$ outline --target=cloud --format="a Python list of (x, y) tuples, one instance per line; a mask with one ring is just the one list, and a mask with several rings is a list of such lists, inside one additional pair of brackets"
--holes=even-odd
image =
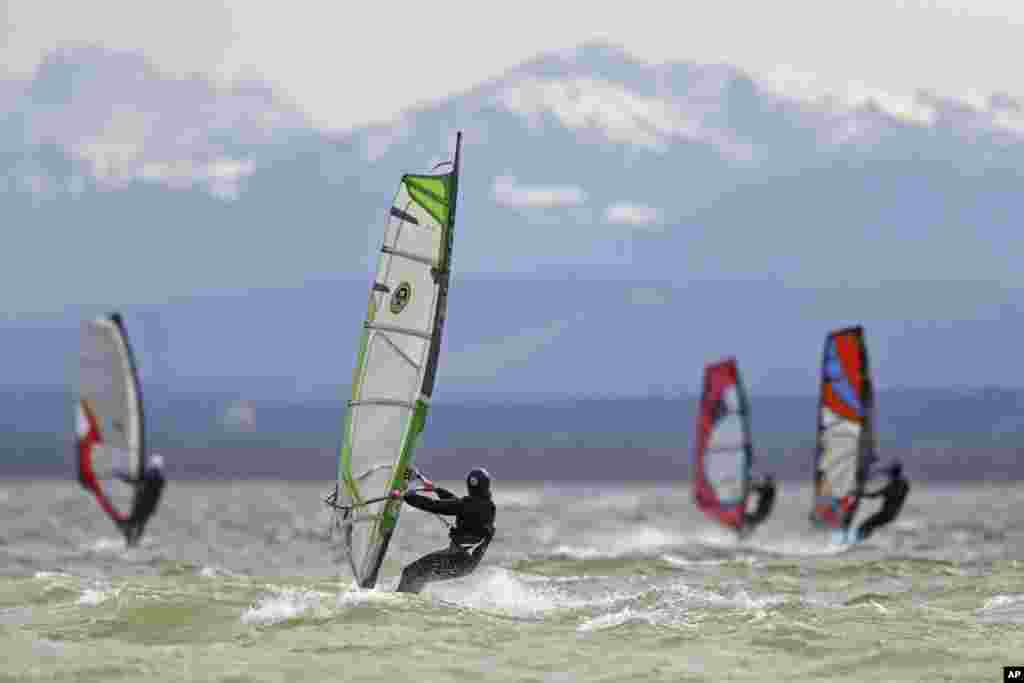
[[(71, 2), (52, 0), (5, 0), (0, 11), (0, 72), (30, 73), (46, 50), (70, 40), (119, 49), (143, 49), (163, 68), (179, 74), (199, 72), (227, 77), (258, 74), (283, 88), (319, 123), (335, 129), (390, 119), (401, 109), (466, 89), (544, 50), (569, 47), (597, 37), (612, 41), (644, 59), (729, 63), (761, 76), (787, 64), (820, 74), (823, 81), (839, 89), (851, 78), (877, 84), (888, 92), (914, 92), (919, 87), (958, 97), (972, 90), (993, 93), (1020, 83), (1017, 61), (1011, 58), (1024, 36), (1024, 4), (1007, 0), (934, 0), (911, 3), (870, 0), (845, 5), (795, 0), (782, 11), (776, 4), (726, 0), (702, 7), (697, 14), (685, 4), (638, 0), (628, 3), (528, 0), (498, 10), (487, 3), (458, 3), (460, 26), (501, 25), (502, 31), (463, 31), (457, 40), (433, 41), (430, 50), (418, 50), (411, 72), (406, 47), (451, 30), (451, 16), (427, 4), (403, 3), (403, 21), (394, 21), (394, 7), (385, 3), (327, 3), (305, 0), (288, 3), (262, 3), (249, 0), (183, 0), (166, 4), (99, 0)], [(389, 41), (382, 41), (374, 26), (388, 26)], [(325, 83), (344, 83), (343, 87), (325, 87)]]
[(373, 162), (381, 158), (393, 145), (407, 140), (413, 133), (413, 120), (411, 116), (405, 115), (400, 115), (393, 121), (384, 125), (374, 126), (367, 130), (363, 143), (363, 156), (366, 161)]
[(87, 3), (70, 3), (51, 0), (5, 0), (0, 15), (0, 29), (3, 33), (0, 43), (0, 72), (27, 75), (33, 71), (46, 52), (59, 45), (76, 44), (100, 45), (114, 49), (135, 51), (142, 50), (159, 63), (161, 69), (183, 76), (193, 73), (211, 73), (223, 59), (226, 51), (239, 37), (235, 30), (233, 12), (226, 0), (179, 0), (174, 3), (140, 3), (117, 0), (92, 0)]
[(251, 161), (242, 161), (224, 158), (204, 164), (198, 164), (186, 159), (170, 162), (151, 162), (143, 165), (139, 176), (145, 180), (161, 183), (173, 188), (184, 189), (190, 188), (197, 184), (204, 185), (212, 195), (225, 200), (236, 200), (240, 194), (242, 180), (253, 173), (255, 166)]
[(500, 176), (495, 179), (493, 190), (493, 195), (496, 202), (503, 206), (529, 208), (552, 208), (576, 206), (583, 204), (588, 195), (578, 186), (531, 186), (519, 185), (516, 178), (512, 176)]
[(178, 79), (156, 69), (144, 54), (91, 47), (73, 47), (51, 51), (37, 71), (31, 87), (14, 103), (26, 120), (24, 142), (28, 144), (58, 143), (78, 162), (84, 162), (99, 185), (119, 188), (138, 178), (176, 188), (200, 187), (221, 199), (236, 199), (241, 191), (240, 181), (254, 172), (254, 162), (236, 157), (238, 147), (259, 149), (277, 143), (280, 133), (309, 127), (306, 119), (265, 84), (241, 82), (222, 87), (201, 78)]
[(604, 213), (604, 220), (609, 223), (616, 224), (624, 224), (636, 226), (645, 226), (661, 222), (662, 218), (662, 211), (654, 207), (626, 202), (619, 202), (608, 206)]

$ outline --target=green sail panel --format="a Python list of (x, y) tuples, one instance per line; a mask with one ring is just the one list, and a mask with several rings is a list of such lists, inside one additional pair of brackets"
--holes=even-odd
[(391, 208), (367, 308), (344, 428), (335, 500), (333, 537), (359, 585), (365, 588), (375, 587), (387, 547), (398, 521), (402, 501), (385, 499), (390, 490), (402, 488), (429, 410), (430, 388), (433, 382), (445, 311), (458, 167), (458, 138), (452, 171), (433, 175), (403, 175)]
[(411, 199), (431, 215), (438, 224), (447, 226), (449, 221), (451, 189), (453, 184), (453, 172), (442, 176), (407, 175), (403, 177), (403, 183)]

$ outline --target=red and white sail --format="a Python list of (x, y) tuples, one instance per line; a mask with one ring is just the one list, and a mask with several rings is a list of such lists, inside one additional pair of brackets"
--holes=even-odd
[(80, 355), (80, 373), (76, 406), (76, 437), (79, 481), (90, 490), (106, 513), (116, 522), (125, 522), (130, 518), (135, 501), (137, 487), (128, 482), (140, 479), (145, 457), (142, 399), (134, 360), (120, 316), (114, 314), (85, 322), (82, 327)]

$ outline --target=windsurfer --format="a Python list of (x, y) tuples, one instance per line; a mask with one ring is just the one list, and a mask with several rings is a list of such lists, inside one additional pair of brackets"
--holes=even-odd
[(744, 522), (746, 527), (752, 527), (760, 524), (770, 515), (774, 505), (776, 490), (776, 485), (772, 475), (765, 475), (761, 481), (751, 483), (751, 489), (758, 494), (758, 498), (757, 505), (753, 513), (746, 513)]
[(893, 521), (901, 511), (909, 492), (909, 482), (902, 474), (902, 465), (897, 461), (888, 468), (889, 482), (880, 490), (862, 495), (863, 498), (883, 498), (882, 506), (880, 510), (864, 522), (858, 529), (858, 540), (865, 540), (877, 529)]
[[(496, 509), (491, 497), (491, 477), (484, 468), (475, 468), (469, 472), (466, 479), (468, 495), (460, 499), (446, 489), (433, 486), (432, 482), (421, 477), (424, 490), (437, 494), (436, 500), (411, 491), (404, 494), (404, 501), (413, 507), (435, 514), (456, 516), (456, 522), (449, 532), (451, 543), (448, 548), (425, 555), (404, 568), (397, 591), (419, 593), (428, 582), (459, 578), (468, 575), (479, 565), (493, 537)], [(403, 496), (400, 491), (394, 490), (391, 497)]]
[(133, 546), (137, 544), (142, 535), (143, 529), (155, 510), (166, 482), (163, 473), (164, 460), (159, 454), (152, 454), (148, 459), (141, 478), (128, 482), (137, 488), (136, 501), (132, 514), (121, 524), (129, 546)]

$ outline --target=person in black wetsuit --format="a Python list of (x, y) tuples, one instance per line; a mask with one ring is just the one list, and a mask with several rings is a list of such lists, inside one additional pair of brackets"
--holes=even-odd
[(760, 524), (770, 515), (774, 505), (776, 491), (776, 487), (774, 479), (771, 475), (765, 475), (762, 480), (751, 485), (751, 489), (758, 493), (758, 500), (757, 505), (753, 513), (745, 513), (745, 518), (744, 523), (746, 527), (753, 527)]
[(455, 516), (456, 522), (449, 532), (451, 542), (448, 548), (431, 553), (404, 567), (397, 592), (419, 593), (428, 582), (459, 578), (470, 574), (481, 561), (493, 537), (496, 509), (491, 497), (491, 477), (484, 468), (475, 468), (468, 473), (466, 481), (469, 496), (458, 498), (448, 490), (434, 486), (427, 480), (423, 480), (424, 488), (437, 494), (437, 500), (410, 491), (404, 494), (404, 501), (413, 507), (435, 514)]
[(862, 494), (862, 498), (871, 498), (884, 497), (881, 509), (865, 521), (858, 529), (858, 540), (865, 540), (877, 529), (893, 521), (901, 511), (909, 492), (909, 482), (902, 474), (902, 465), (898, 461), (888, 468), (890, 480), (883, 488), (875, 492)]
[(130, 482), (136, 487), (135, 502), (132, 513), (121, 525), (128, 545), (133, 546), (137, 545), (142, 535), (145, 526), (155, 510), (166, 482), (163, 473), (163, 457), (154, 453), (147, 461), (146, 465), (141, 478)]

